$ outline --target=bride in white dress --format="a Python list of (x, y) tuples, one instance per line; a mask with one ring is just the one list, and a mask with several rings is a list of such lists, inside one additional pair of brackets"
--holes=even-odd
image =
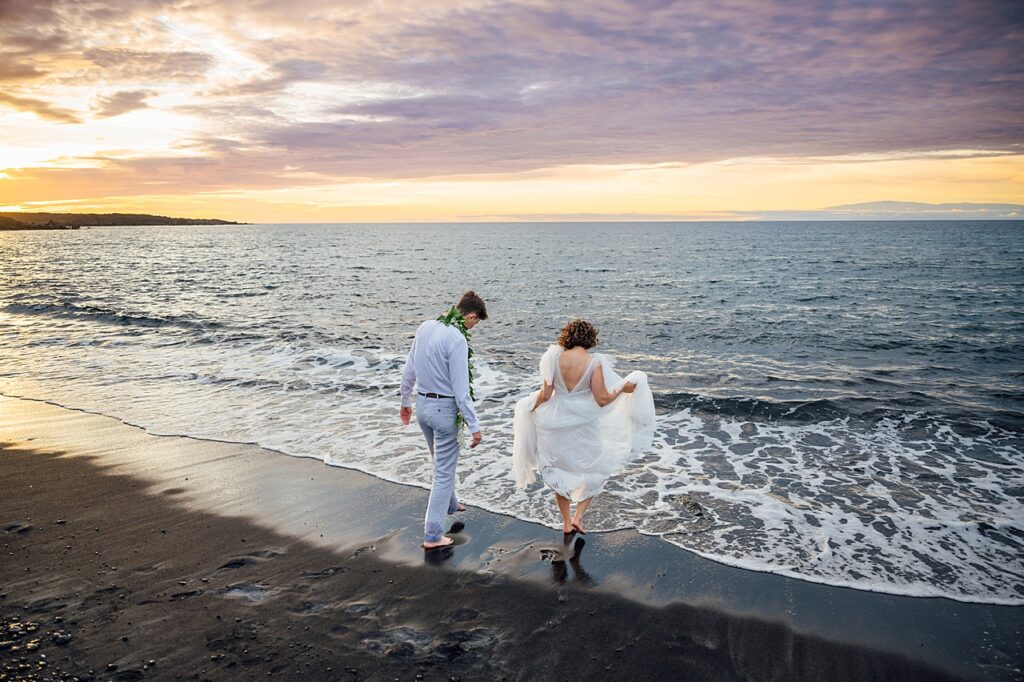
[[(594, 496), (601, 492), (608, 477), (621, 470), (628, 461), (652, 445), (654, 426), (654, 404), (645, 373), (633, 372), (623, 379), (614, 372), (612, 359), (588, 350), (597, 344), (597, 331), (588, 321), (576, 319), (569, 322), (560, 332), (557, 345), (550, 346), (541, 359), (542, 388), (517, 403), (514, 422), (513, 470), (517, 483), (522, 487), (534, 482), (536, 469), (545, 484), (553, 490), (563, 522), (563, 533), (584, 532), (583, 517)], [(576, 504), (575, 514), (569, 514), (572, 502)]]

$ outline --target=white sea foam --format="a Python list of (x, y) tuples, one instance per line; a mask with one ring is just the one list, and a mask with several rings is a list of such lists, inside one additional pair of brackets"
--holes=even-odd
[[(916, 415), (857, 424), (846, 418), (806, 424), (779, 424), (696, 414), (688, 409), (661, 415), (655, 448), (612, 479), (588, 518), (594, 531), (631, 527), (722, 563), (830, 584), (892, 593), (1004, 604), (1024, 604), (1020, 489), (1024, 484), (1024, 452), (1020, 436), (981, 422), (969, 437), (945, 423)], [(59, 404), (110, 414), (158, 433), (255, 443), (286, 453), (360, 470), (390, 481), (428, 487), (431, 470), (419, 430), (399, 424), (397, 394), (403, 357), (393, 351), (252, 338), (194, 337), (172, 344), (97, 332), (86, 323), (72, 320), (31, 339), (17, 324), (1, 326), (0, 391), (8, 395), (49, 399)], [(465, 452), (459, 474), (459, 494), (466, 503), (557, 528), (558, 518), (549, 494), (538, 484), (526, 492), (515, 489), (510, 472), (512, 404), (537, 382), (533, 376), (504, 373), (482, 358), (477, 360), (479, 410), (486, 438), (483, 447)], [(46, 344), (46, 353), (33, 354), (27, 369), (15, 351), (29, 342)]]

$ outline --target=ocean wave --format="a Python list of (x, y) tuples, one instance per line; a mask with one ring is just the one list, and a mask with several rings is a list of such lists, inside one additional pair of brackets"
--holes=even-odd
[(157, 316), (135, 312), (88, 305), (79, 305), (67, 302), (59, 303), (11, 303), (0, 309), (4, 312), (17, 315), (40, 316), (85, 320), (114, 325), (158, 328), (171, 326), (189, 329), (217, 329), (222, 326), (219, 322), (198, 320), (189, 317), (177, 316)]
[(830, 400), (824, 399), (805, 401), (776, 401), (742, 396), (724, 397), (716, 397), (697, 393), (683, 392), (655, 392), (654, 396), (656, 408), (669, 411), (692, 410), (700, 413), (771, 422), (812, 422), (836, 419), (851, 416), (851, 412)]
[[(850, 397), (839, 399), (795, 400), (776, 400), (744, 396), (717, 396), (681, 391), (656, 391), (654, 395), (656, 408), (663, 413), (690, 410), (705, 417), (714, 416), (764, 423), (805, 424), (852, 419), (865, 424), (876, 424), (884, 420), (929, 422), (938, 421), (952, 424), (957, 430), (970, 431), (980, 421), (1010, 432), (1024, 433), (1024, 413), (1011, 410), (990, 410), (984, 413), (966, 410), (952, 403), (944, 410), (935, 409), (943, 406), (943, 401), (936, 397), (915, 391), (904, 391), (898, 402), (893, 400), (884, 401), (871, 397)], [(1007, 397), (1017, 398), (1015, 393)]]

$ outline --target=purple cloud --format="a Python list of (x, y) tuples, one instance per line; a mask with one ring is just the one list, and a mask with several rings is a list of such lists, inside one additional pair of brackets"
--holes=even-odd
[(274, 75), (264, 78), (256, 78), (243, 83), (214, 90), (211, 94), (215, 96), (251, 95), (274, 93), (284, 89), (292, 83), (317, 81), (326, 71), (325, 65), (317, 61), (302, 59), (290, 59), (273, 64), (272, 68)]
[(213, 66), (214, 60), (209, 54), (195, 51), (167, 50), (142, 50), (122, 48), (92, 48), (84, 51), (81, 55), (96, 66), (96, 70), (74, 73), (75, 78), (88, 80), (145, 82), (188, 81), (194, 82), (203, 78), (207, 70)]
[(60, 123), (80, 123), (80, 117), (73, 111), (55, 106), (46, 101), (32, 98), (20, 97), (0, 92), (0, 105), (4, 105), (17, 110), (31, 112), (42, 118)]
[(433, 21), (410, 17), (357, 42), (358, 49), (316, 53), (329, 66), (328, 77), (339, 73), (427, 93), (419, 97), (395, 96), (330, 109), (336, 113), (372, 116), (370, 120), (287, 122), (249, 131), (255, 141), (299, 154), (316, 147), (316, 166), (341, 172), (419, 174), (523, 169), (561, 163), (622, 163), (715, 160), (739, 156), (880, 153), (896, 150), (1015, 149), (1024, 137), (1024, 121), (1017, 113), (1017, 96), (1024, 82), (1022, 16), (1001, 3), (880, 3), (850, 6), (749, 3), (742, 10), (713, 3), (648, 3), (645, 7), (605, 1), (585, 4), (507, 5), (452, 12)]
[(108, 96), (99, 97), (94, 105), (95, 116), (99, 118), (104, 118), (116, 116), (147, 107), (146, 99), (157, 93), (147, 90), (137, 90), (135, 91), (120, 91)]
[(8, 60), (0, 61), (0, 81), (16, 81), (27, 80), (39, 77), (45, 75), (45, 72), (38, 69), (34, 65), (21, 63), (12, 59)]
[[(993, 1), (881, 0), (869, 3), (715, 2), (620, 1), (438, 4), (429, 11), (400, 2), (348, 2), (297, 0), (290, 2), (35, 2), (17, 0), (0, 4), (0, 44), (17, 46), (25, 68), (44, 70), (45, 59), (56, 55), (91, 59), (106, 82), (131, 80), (130, 90), (159, 92), (169, 79), (192, 84), (203, 99), (179, 110), (205, 117), (209, 128), (193, 142), (218, 170), (257, 167), (261, 163), (338, 176), (409, 176), (516, 171), (562, 164), (701, 162), (748, 156), (813, 156), (962, 149), (1019, 152), (1024, 136), (1019, 104), (1024, 78), (1024, 14), (1015, 3)], [(199, 42), (185, 51), (172, 35), (141, 50), (89, 42), (90, 31), (145, 24), (159, 34), (163, 13), (219, 30), (266, 75), (231, 85), (215, 78), (217, 51)], [(242, 23), (274, 30), (274, 39), (256, 38), (239, 28)], [(365, 92), (360, 98), (330, 93)], [(304, 83), (301, 96), (288, 86)]]

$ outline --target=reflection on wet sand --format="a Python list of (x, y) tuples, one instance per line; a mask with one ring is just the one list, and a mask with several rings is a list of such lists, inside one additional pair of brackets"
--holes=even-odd
[(468, 539), (462, 532), (465, 528), (465, 523), (461, 521), (455, 521), (450, 528), (446, 535), (453, 540), (453, 544), (445, 546), (424, 550), (424, 563), (428, 565), (439, 566), (450, 560), (454, 555), (454, 547), (458, 545), (467, 543)]
[(565, 585), (569, 578), (569, 570), (566, 565), (572, 569), (572, 583), (587, 587), (595, 584), (594, 578), (581, 566), (581, 555), (586, 542), (583, 537), (577, 537), (573, 540), (575, 533), (563, 534), (563, 543), (559, 552), (551, 557), (552, 578), (555, 583)]

